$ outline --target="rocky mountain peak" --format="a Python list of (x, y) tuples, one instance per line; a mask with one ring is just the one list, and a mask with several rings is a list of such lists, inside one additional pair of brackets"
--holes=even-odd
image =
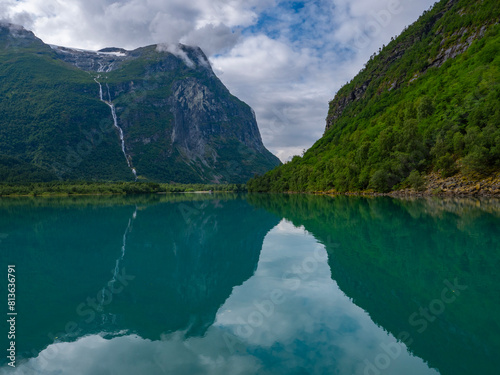
[(7, 22), (0, 21), (0, 47), (9, 47), (7, 46), (16, 47), (29, 47), (34, 45), (39, 47), (43, 45), (43, 43), (40, 39), (36, 37), (34, 33), (30, 31), (25, 29), (23, 26)]
[(9, 100), (0, 101), (0, 113), (7, 114), (0, 119), (0, 181), (3, 160), (22, 160), (27, 171), (36, 167), (39, 176), (53, 176), (42, 178), (109, 180), (139, 180), (189, 183), (212, 182), (243, 183), (256, 174), (261, 174), (279, 164), (279, 160), (264, 147), (253, 111), (250, 107), (231, 94), (214, 73), (206, 56), (200, 48), (177, 44), (157, 44), (130, 50), (114, 47), (108, 47), (93, 51), (45, 44), (24, 28), (9, 24), (1, 24), (0, 33), (0, 66), (0, 92), (5, 92)]

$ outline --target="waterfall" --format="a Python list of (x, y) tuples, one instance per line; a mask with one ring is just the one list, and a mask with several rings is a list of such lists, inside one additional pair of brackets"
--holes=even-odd
[(103, 99), (103, 94), (102, 87), (100, 83), (101, 82), (98, 82), (97, 78), (94, 78), (94, 80), (99, 86), (99, 96), (101, 101), (106, 102)]
[[(105, 300), (105, 296), (106, 290), (113, 291), (114, 284), (117, 280), (117, 277), (120, 271), (120, 265), (124, 258), (126, 253), (127, 240), (127, 236), (131, 230), (133, 221), (137, 215), (137, 205), (131, 218), (129, 218), (128, 224), (123, 235), (122, 240), (121, 254), (116, 260), (112, 278), (101, 291), (101, 301), (99, 301), (98, 310), (102, 312), (103, 306), (103, 301)], [(103, 315), (103, 322), (105, 319), (105, 315)]]
[(100, 73), (106, 73), (110, 72), (113, 68), (114, 66), (114, 62), (112, 62), (107, 65), (102, 63), (102, 62), (99, 61), (97, 62), (98, 66), (97, 72)]
[(126, 160), (128, 166), (131, 170), (134, 175), (136, 182), (137, 180), (137, 174), (136, 170), (132, 165), (129, 157), (126, 153), (124, 136), (123, 129), (119, 126), (115, 109), (114, 105), (112, 104), (109, 86), (106, 84), (108, 92), (108, 96), (109, 100), (104, 100), (103, 95), (102, 84), (98, 81), (99, 75), (96, 79), (95, 77), (94, 80), (99, 86), (99, 96), (101, 101), (105, 103), (110, 107), (113, 120), (115, 128), (119, 131), (119, 135), (121, 143), (121, 148)]

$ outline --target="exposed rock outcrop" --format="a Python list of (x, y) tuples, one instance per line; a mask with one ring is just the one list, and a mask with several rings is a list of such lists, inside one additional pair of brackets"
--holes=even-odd
[[(383, 60), (376, 62), (377, 71), (371, 71), (373, 66), (368, 63), (364, 70), (368, 71), (371, 79), (365, 81), (357, 84), (349, 90), (345, 89), (341, 89), (330, 103), (330, 109), (326, 121), (325, 133), (334, 126), (337, 121), (342, 115), (347, 107), (353, 103), (364, 98), (365, 93), (371, 85), (375, 85), (375, 90), (379, 94), (385, 90), (391, 91), (399, 88), (404, 85), (411, 83), (426, 73), (429, 68), (437, 68), (443, 65), (447, 60), (455, 58), (466, 51), (474, 41), (482, 38), (488, 28), (486, 24), (478, 27), (464, 27), (447, 35), (443, 29), (438, 30), (437, 37), (441, 38), (441, 47), (435, 55), (429, 56), (428, 61), (424, 68), (417, 74), (410, 78), (406, 77), (404, 70), (402, 75), (387, 81), (384, 76), (414, 44), (416, 40), (422, 40), (427, 33), (431, 32), (436, 22), (442, 18), (451, 7), (457, 4), (457, 0), (450, 0), (442, 10), (434, 15), (423, 27), (420, 38), (415, 40), (414, 34), (404, 38), (398, 38), (398, 42), (391, 42), (394, 43), (384, 56), (378, 58)], [(466, 11), (462, 10), (464, 16)]]
[[(112, 47), (94, 51), (46, 45), (31, 32), (13, 24), (0, 24), (0, 75), (8, 78), (0, 82), (0, 91), (15, 93), (8, 102), (3, 103), (9, 116), (0, 120), (0, 155), (17, 158), (51, 172), (61, 179), (121, 180), (134, 178), (129, 168), (132, 164), (140, 180), (189, 183), (244, 183), (256, 174), (262, 174), (280, 164), (279, 160), (264, 147), (253, 111), (250, 107), (231, 94), (214, 73), (206, 56), (200, 48), (181, 45), (153, 45), (130, 51)], [(24, 111), (16, 100), (32, 103)], [(118, 153), (123, 144), (121, 159)]]

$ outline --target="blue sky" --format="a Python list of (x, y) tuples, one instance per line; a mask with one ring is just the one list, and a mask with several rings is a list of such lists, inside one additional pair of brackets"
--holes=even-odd
[(341, 0), (286, 1), (272, 0), (67, 0), (0, 0), (0, 19), (23, 25), (47, 43), (93, 50), (111, 46), (130, 49), (154, 43), (181, 43), (200, 46), (208, 56), (215, 72), (232, 93), (250, 105), (255, 110), (264, 145), (284, 161), (308, 148), (323, 134), (329, 102), (340, 87), (354, 77), (371, 55), (418, 18), (421, 13), (434, 4), (432, 0)]

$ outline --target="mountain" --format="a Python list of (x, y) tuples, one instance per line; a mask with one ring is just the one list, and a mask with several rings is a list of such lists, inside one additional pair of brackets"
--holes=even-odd
[(426, 175), (437, 172), (446, 177), (458, 174), (473, 179), (500, 171), (500, 24), (500, 3), (495, 0), (441, 0), (370, 59), (362, 70), (354, 79), (339, 90), (330, 104), (325, 133), (306, 153), (256, 179), (249, 181), (249, 189), (255, 191), (360, 191), (369, 189), (384, 192), (408, 186), (420, 188)]
[(136, 175), (139, 180), (190, 183), (243, 183), (256, 174), (261, 174), (281, 163), (263, 146), (253, 110), (231, 94), (214, 74), (206, 57), (200, 48), (181, 45), (153, 45), (131, 51), (118, 48), (108, 48), (95, 52), (48, 45), (20, 26), (2, 23), (0, 27), (0, 152), (0, 182), (67, 180), (134, 180)]

